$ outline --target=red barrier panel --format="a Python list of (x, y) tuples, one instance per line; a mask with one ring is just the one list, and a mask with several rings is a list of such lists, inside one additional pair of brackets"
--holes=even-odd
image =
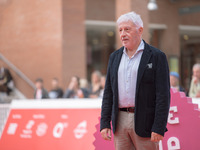
[[(12, 104), (12, 108), (2, 136), (0, 140), (0, 150), (56, 150), (104, 150), (114, 150), (114, 146), (113, 141), (109, 142), (102, 139), (99, 131), (100, 125), (99, 123), (100, 115), (101, 100), (70, 100), (68, 101), (16, 101)], [(167, 127), (169, 131), (165, 135), (164, 139), (160, 143), (160, 150), (199, 150), (200, 148), (199, 140), (200, 130), (199, 131), (200, 123), (200, 112), (198, 107), (196, 104), (192, 104), (192, 99), (187, 97), (182, 93), (171, 91), (171, 104)]]
[[(95, 125), (98, 124), (98, 118), (100, 115), (100, 108), (88, 108), (83, 105), (83, 108), (77, 108), (76, 105), (80, 107), (81, 103), (90, 103), (92, 101), (80, 101), (71, 101), (69, 106), (67, 101), (63, 102), (62, 100), (63, 105), (62, 108), (56, 107), (56, 104), (60, 102), (58, 101), (51, 102), (53, 101), (39, 102), (39, 103), (43, 103), (37, 106), (41, 108), (31, 108), (32, 104), (36, 105), (38, 102), (34, 101), (30, 102), (25, 102), (24, 107), (28, 107), (31, 109), (17, 108), (13, 107), (10, 112), (9, 117), (4, 130), (2, 137), (0, 141), (0, 149), (3, 150), (67, 150), (95, 150), (93, 143), (95, 139), (93, 135), (96, 131)], [(49, 108), (53, 102), (54, 104), (53, 108)], [(98, 107), (101, 101), (97, 102)], [(23, 105), (23, 103), (19, 101), (20, 105)], [(66, 105), (66, 109), (63, 109), (64, 105)], [(49, 107), (45, 107), (46, 104)]]

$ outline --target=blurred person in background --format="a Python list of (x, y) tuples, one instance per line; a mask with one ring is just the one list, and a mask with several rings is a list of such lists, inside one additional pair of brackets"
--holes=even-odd
[(83, 88), (88, 89), (88, 83), (87, 79), (81, 78), (80, 81), (80, 88)]
[(185, 92), (185, 89), (179, 85), (179, 80), (180, 78), (178, 73), (176, 72), (170, 72), (170, 84), (171, 88), (176, 89), (178, 91)]
[(81, 78), (80, 81), (80, 87), (84, 93), (85, 98), (88, 98), (89, 96), (89, 91), (88, 84), (88, 80), (84, 78)]
[(64, 98), (83, 98), (85, 97), (84, 92), (80, 87), (80, 80), (78, 76), (73, 76), (71, 79), (70, 83), (63, 97)]
[(189, 97), (198, 98), (200, 98), (200, 64), (198, 63), (194, 65), (193, 68), (193, 74), (191, 84), (190, 83)]
[(101, 75), (100, 71), (97, 70), (93, 72), (91, 76), (91, 87), (89, 89), (89, 94), (90, 92), (89, 98), (98, 98), (100, 94), (101, 89), (101, 85), (100, 81), (101, 79)]
[(52, 88), (49, 92), (49, 98), (54, 99), (58, 98), (62, 98), (63, 96), (63, 91), (59, 86), (59, 82), (57, 78), (53, 78), (51, 82)]
[(103, 96), (105, 86), (106, 78), (103, 74), (101, 77), (100, 84), (101, 84), (101, 88), (99, 96), (101, 99)]
[(13, 78), (10, 72), (7, 68), (1, 67), (0, 70), (0, 92), (3, 92), (7, 94), (7, 95), (11, 94), (9, 93), (12, 92), (14, 88), (14, 85)]
[(15, 86), (14, 85), (13, 78), (10, 72), (7, 68), (1, 67), (0, 70), (0, 102), (4, 103), (11, 102), (12, 100), (12, 98), (17, 98), (12, 96), (15, 96), (14, 93)]
[(44, 88), (43, 83), (43, 79), (39, 78), (37, 79), (36, 79), (35, 83), (36, 89), (34, 93), (34, 98), (37, 99), (45, 99), (49, 98), (48, 93), (48, 91)]

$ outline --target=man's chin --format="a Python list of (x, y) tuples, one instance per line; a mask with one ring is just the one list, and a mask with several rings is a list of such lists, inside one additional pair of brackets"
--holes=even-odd
[(125, 47), (129, 46), (128, 45), (128, 44), (124, 42), (121, 44)]
[(129, 44), (123, 44), (125, 43), (121, 44), (126, 48), (130, 47), (127, 45)]

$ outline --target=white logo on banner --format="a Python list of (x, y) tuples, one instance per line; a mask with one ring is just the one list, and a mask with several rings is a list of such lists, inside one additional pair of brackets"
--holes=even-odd
[(167, 142), (168, 148), (170, 150), (179, 150), (180, 148), (180, 143), (178, 139), (179, 138), (174, 137), (170, 137)]
[(169, 112), (170, 110), (168, 118), (168, 123), (171, 124), (178, 124), (179, 122), (179, 118), (178, 117), (174, 117), (172, 111), (175, 113), (179, 112), (178, 111), (177, 106), (171, 106)]
[(10, 123), (7, 131), (7, 134), (14, 135), (16, 131), (18, 124), (16, 123)]
[(86, 130), (87, 126), (87, 121), (85, 120), (83, 121), (77, 125), (76, 129), (74, 129), (74, 134), (77, 139), (81, 139), (87, 132), (87, 128)]
[(36, 123), (35, 122), (34, 120), (29, 120), (29, 121), (26, 126), (27, 131), (28, 130), (31, 130), (32, 126)]
[(48, 126), (46, 123), (41, 123), (37, 126), (36, 133), (38, 136), (44, 136), (46, 134)]
[(61, 138), (62, 135), (65, 127), (66, 129), (68, 127), (68, 123), (62, 123), (60, 122), (56, 124), (53, 130), (53, 136), (56, 138)]
[(35, 121), (33, 120), (29, 120), (29, 121), (26, 126), (26, 129), (24, 129), (22, 134), (20, 136), (23, 138), (31, 138), (32, 136), (32, 130), (31, 129), (35, 123)]
[(19, 114), (13, 114), (12, 117), (14, 119), (21, 119), (23, 117)]
[(68, 115), (64, 114), (61, 114), (61, 118), (64, 119), (68, 119)]

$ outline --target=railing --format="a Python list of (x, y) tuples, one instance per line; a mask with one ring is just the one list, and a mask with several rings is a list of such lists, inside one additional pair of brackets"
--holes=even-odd
[(34, 89), (35, 89), (35, 86), (33, 82), (23, 73), (15, 66), (7, 59), (0, 53), (0, 59), (5, 63), (15, 72), (16, 72), (17, 76), (18, 74), (19, 76), (20, 77), (30, 86)]
[(0, 104), (0, 139), (6, 122), (7, 120), (8, 115), (10, 110), (10, 104)]

